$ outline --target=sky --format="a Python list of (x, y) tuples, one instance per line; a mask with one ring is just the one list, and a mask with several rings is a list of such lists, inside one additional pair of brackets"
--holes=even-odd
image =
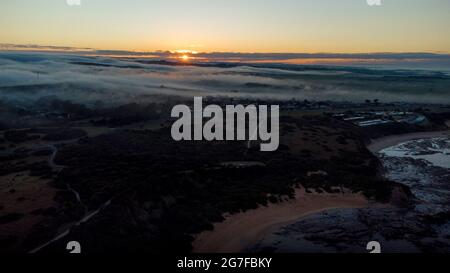
[(81, 6), (71, 6), (64, 0), (0, 0), (0, 43), (63, 46), (109, 50), (145, 51), (168, 50), (190, 50), (200, 52), (278, 52), (287, 53), (302, 52), (309, 53), (416, 52), (450, 53), (450, 36), (448, 32), (450, 25), (450, 0), (382, 0), (382, 6), (370, 6), (363, 0), (178, 0), (81, 0)]

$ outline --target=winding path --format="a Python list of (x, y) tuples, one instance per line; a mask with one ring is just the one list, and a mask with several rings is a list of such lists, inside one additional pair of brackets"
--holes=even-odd
[[(67, 184), (67, 189), (74, 194), (76, 199), (85, 210), (84, 216), (80, 220), (69, 225), (69, 227), (62, 232), (57, 235), (54, 238), (28, 252), (31, 254), (36, 253), (51, 244), (63, 238), (68, 235), (73, 227), (78, 226), (88, 221), (93, 217), (99, 213), (110, 205), (112, 201), (112, 198), (103, 204), (96, 210), (89, 212), (87, 207), (82, 201), (79, 193), (70, 186), (70, 184)], [(55, 163), (56, 155), (58, 151), (57, 147), (53, 144), (48, 145), (44, 148), (49, 148), (54, 152), (49, 156), (48, 162), (51, 168), (56, 169), (60, 172), (66, 167)]]

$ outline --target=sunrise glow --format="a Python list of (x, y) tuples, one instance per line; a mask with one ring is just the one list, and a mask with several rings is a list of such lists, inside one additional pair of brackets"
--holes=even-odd
[(45, 45), (108, 50), (121, 50), (145, 52), (174, 50), (177, 54), (186, 54), (189, 59), (197, 52), (229, 52), (262, 53), (273, 52), (288, 53), (305, 52), (309, 53), (324, 52), (356, 53), (369, 52), (421, 52), (448, 53), (450, 49), (450, 37), (448, 34), (450, 1), (434, 0), (427, 1), (417, 0), (386, 1), (381, 7), (371, 7), (363, 0), (336, 1), (288, 0), (283, 1), (267, 0), (263, 6), (256, 0), (173, 1), (159, 0), (146, 1), (140, 0), (125, 1), (117, 0), (106, 1), (96, 0), (82, 1), (80, 6), (70, 6), (63, 0), (48, 0), (40, 1), (17, 0), (0, 2), (0, 43), (28, 45)]

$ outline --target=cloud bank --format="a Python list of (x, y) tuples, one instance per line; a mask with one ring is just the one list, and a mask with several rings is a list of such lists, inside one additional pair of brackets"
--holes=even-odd
[[(371, 69), (359, 66), (298, 65), (275, 62), (251, 63), (241, 62), (228, 65), (211, 62), (206, 65), (202, 62), (191, 65), (180, 65), (156, 62), (151, 58), (136, 57), (132, 58), (123, 57), (117, 58), (110, 57), (111, 53), (93, 56), (83, 54), (46, 52), (0, 51), (0, 99), (9, 103), (19, 103), (31, 105), (42, 98), (55, 97), (91, 105), (102, 104), (119, 104), (157, 100), (169, 96), (191, 97), (195, 95), (206, 96), (246, 97), (253, 98), (327, 100), (361, 102), (367, 99), (379, 99), (383, 101), (444, 103), (450, 103), (450, 75), (444, 71), (392, 69)], [(232, 57), (234, 53), (207, 53), (222, 57)], [(394, 58), (411, 58), (407, 55), (390, 56)], [(439, 59), (445, 57), (432, 55), (428, 57)], [(260, 54), (253, 55), (253, 59), (259, 58)]]

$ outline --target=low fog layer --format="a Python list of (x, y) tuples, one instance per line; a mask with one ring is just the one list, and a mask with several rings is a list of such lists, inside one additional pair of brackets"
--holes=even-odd
[(368, 99), (378, 99), (384, 102), (409, 102), (450, 103), (450, 77), (447, 73), (436, 71), (391, 69), (387, 70), (358, 67), (315, 66), (280, 64), (275, 63), (226, 65), (210, 63), (186, 66), (160, 64), (136, 58), (131, 59), (48, 53), (0, 52), (0, 101), (13, 104), (31, 104), (40, 99), (51, 97), (82, 103), (91, 106), (99, 103), (116, 105), (134, 102), (153, 101), (163, 96), (220, 96), (279, 99), (295, 99), (347, 101), (362, 102)]

